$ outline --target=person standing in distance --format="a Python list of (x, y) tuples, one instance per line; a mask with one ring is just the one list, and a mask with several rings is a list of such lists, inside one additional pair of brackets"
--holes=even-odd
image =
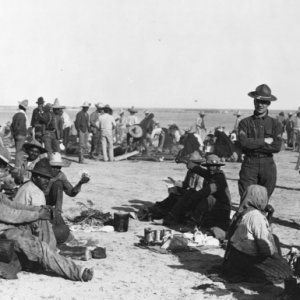
[(238, 185), (241, 198), (248, 186), (257, 184), (266, 187), (268, 192), (269, 199), (274, 190), (277, 178), (277, 171), (275, 163), (273, 159), (273, 153), (278, 153), (281, 149), (282, 140), (281, 133), (282, 128), (280, 123), (276, 119), (269, 116), (268, 113), (268, 108), (272, 101), (278, 100), (271, 92), (271, 90), (268, 85), (262, 84), (257, 87), (255, 91), (250, 92), (248, 95), (254, 99), (254, 104), (255, 110), (252, 116), (242, 119), (239, 124), (238, 131), (238, 137), (244, 154), (244, 158), (239, 175), (239, 180)]

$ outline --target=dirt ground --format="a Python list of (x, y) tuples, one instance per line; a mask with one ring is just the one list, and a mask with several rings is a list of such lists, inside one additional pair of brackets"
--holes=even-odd
[[(98, 241), (98, 245), (107, 248), (107, 258), (100, 260), (78, 261), (78, 263), (90, 267), (94, 267), (95, 275), (93, 280), (87, 283), (75, 282), (57, 277), (23, 272), (19, 273), (19, 279), (10, 281), (0, 280), (0, 299), (90, 299), (248, 299), (275, 299), (278, 294), (283, 293), (282, 284), (277, 286), (252, 284), (225, 284), (211, 281), (205, 274), (208, 269), (221, 263), (224, 251), (219, 249), (191, 252), (180, 252), (176, 254), (161, 254), (137, 247), (133, 244), (138, 242), (143, 233), (145, 227), (156, 227), (150, 222), (141, 222), (131, 219), (128, 232), (122, 233), (114, 232), (110, 233), (96, 232), (91, 233), (75, 232), (76, 237), (80, 239), (92, 239)], [(70, 181), (75, 184), (79, 179), (81, 170), (87, 170), (91, 177), (91, 181), (82, 187), (82, 191), (77, 197), (72, 199), (66, 196), (64, 200), (64, 214), (75, 214), (80, 210), (77, 201), (85, 202), (89, 199), (95, 203), (95, 207), (104, 211), (113, 213), (119, 211), (136, 211), (143, 205), (163, 200), (167, 195), (167, 189), (163, 180), (168, 176), (178, 179), (183, 179), (186, 169), (184, 165), (171, 162), (165, 162), (123, 161), (110, 163), (98, 162), (88, 160), (83, 166), (73, 162), (70, 167), (64, 169)], [(300, 201), (299, 197), (300, 185), (300, 174), (294, 170), (298, 154), (290, 151), (283, 151), (276, 156), (278, 172), (277, 186), (269, 202), (275, 207), (273, 230), (279, 237), (284, 255), (292, 245), (300, 249)], [(237, 183), (240, 163), (227, 163), (224, 169), (227, 176), (234, 205), (236, 208), (239, 201)], [(210, 284), (207, 288), (202, 284)]]

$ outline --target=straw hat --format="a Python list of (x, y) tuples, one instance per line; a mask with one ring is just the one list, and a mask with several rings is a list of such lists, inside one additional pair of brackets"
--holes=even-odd
[(67, 160), (64, 160), (59, 152), (56, 152), (51, 154), (49, 162), (51, 166), (66, 167), (68, 167), (70, 164), (65, 161)]
[(132, 113), (137, 113), (138, 112), (134, 107), (133, 105), (131, 108), (128, 108), (128, 111)]
[(61, 106), (59, 102), (59, 99), (57, 98), (55, 98), (54, 103), (52, 107), (53, 109), (57, 109), (61, 108), (62, 109), (67, 108), (65, 106)]
[(132, 137), (137, 138), (141, 138), (143, 135), (143, 130), (141, 126), (136, 124), (131, 126), (130, 126), (128, 130), (128, 132)]
[(36, 102), (36, 104), (44, 104), (45, 102), (43, 98), (44, 97), (39, 97)]
[(31, 170), (30, 170), (33, 174), (37, 174), (48, 178), (52, 178), (53, 177), (51, 167), (47, 158), (43, 158), (35, 164), (34, 168)]
[(18, 104), (27, 110), (28, 106), (28, 100), (22, 100), (24, 101), (19, 101)]
[(26, 153), (32, 148), (38, 148), (41, 154), (46, 153), (47, 153), (47, 151), (37, 140), (33, 140), (30, 142), (26, 142), (23, 144), (23, 148)]
[(226, 164), (222, 163), (221, 163), (220, 159), (217, 155), (213, 154), (211, 154), (207, 156), (206, 161), (206, 162), (201, 165), (204, 166), (223, 166)]
[(90, 107), (91, 104), (86, 101), (80, 106), (83, 107)]
[(200, 151), (195, 151), (190, 155), (189, 160), (192, 161), (194, 163), (201, 164), (205, 162), (205, 160), (201, 155), (199, 152)]
[(249, 93), (248, 92), (248, 96), (249, 96), (256, 99), (260, 100), (269, 101), (275, 101), (278, 99), (273, 95), (271, 94), (271, 90), (269, 86), (265, 84), (264, 84), (257, 86), (256, 90)]

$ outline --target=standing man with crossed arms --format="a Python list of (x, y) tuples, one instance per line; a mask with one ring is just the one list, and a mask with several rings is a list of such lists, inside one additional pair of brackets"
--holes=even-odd
[(249, 93), (248, 95), (254, 99), (254, 104), (255, 110), (252, 116), (242, 119), (239, 124), (238, 131), (238, 137), (241, 144), (242, 150), (245, 156), (244, 157), (239, 175), (240, 176), (238, 184), (241, 198), (249, 185), (257, 184), (266, 187), (268, 192), (269, 199), (275, 188), (277, 177), (277, 169), (273, 157), (273, 153), (278, 153), (281, 149), (282, 140), (281, 133), (281, 126), (277, 119), (268, 116), (268, 108), (272, 101), (278, 100), (275, 96), (271, 94), (271, 90), (265, 83), (256, 88), (256, 90)]

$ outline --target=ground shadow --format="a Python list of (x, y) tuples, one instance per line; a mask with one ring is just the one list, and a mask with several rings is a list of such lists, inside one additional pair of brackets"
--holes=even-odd
[[(237, 283), (229, 283), (217, 275), (221, 272), (221, 268), (223, 257), (215, 254), (207, 253), (208, 249), (204, 252), (200, 251), (185, 252), (183, 251), (174, 253), (178, 258), (181, 265), (169, 265), (170, 268), (177, 269), (184, 269), (193, 272), (201, 273), (214, 282), (208, 283), (200, 284), (191, 288), (195, 290), (202, 290), (208, 296), (218, 296), (231, 295), (236, 299), (244, 299), (242, 300), (251, 299), (272, 299), (267, 296), (277, 297), (276, 296), (283, 292), (283, 288), (276, 286), (272, 284), (252, 283), (241, 282)], [(253, 291), (256, 294), (245, 294), (245, 289)]]
[(121, 206), (115, 207), (113, 207), (111, 208), (119, 211), (132, 212), (136, 212), (140, 210), (142, 208), (149, 207), (153, 205), (153, 203), (149, 201), (145, 201), (137, 199), (134, 199), (127, 201), (131, 204), (125, 204)]
[(272, 217), (271, 223), (275, 223), (282, 226), (288, 227), (299, 230), (300, 228), (300, 224), (295, 222), (295, 221), (284, 220), (276, 217)]

